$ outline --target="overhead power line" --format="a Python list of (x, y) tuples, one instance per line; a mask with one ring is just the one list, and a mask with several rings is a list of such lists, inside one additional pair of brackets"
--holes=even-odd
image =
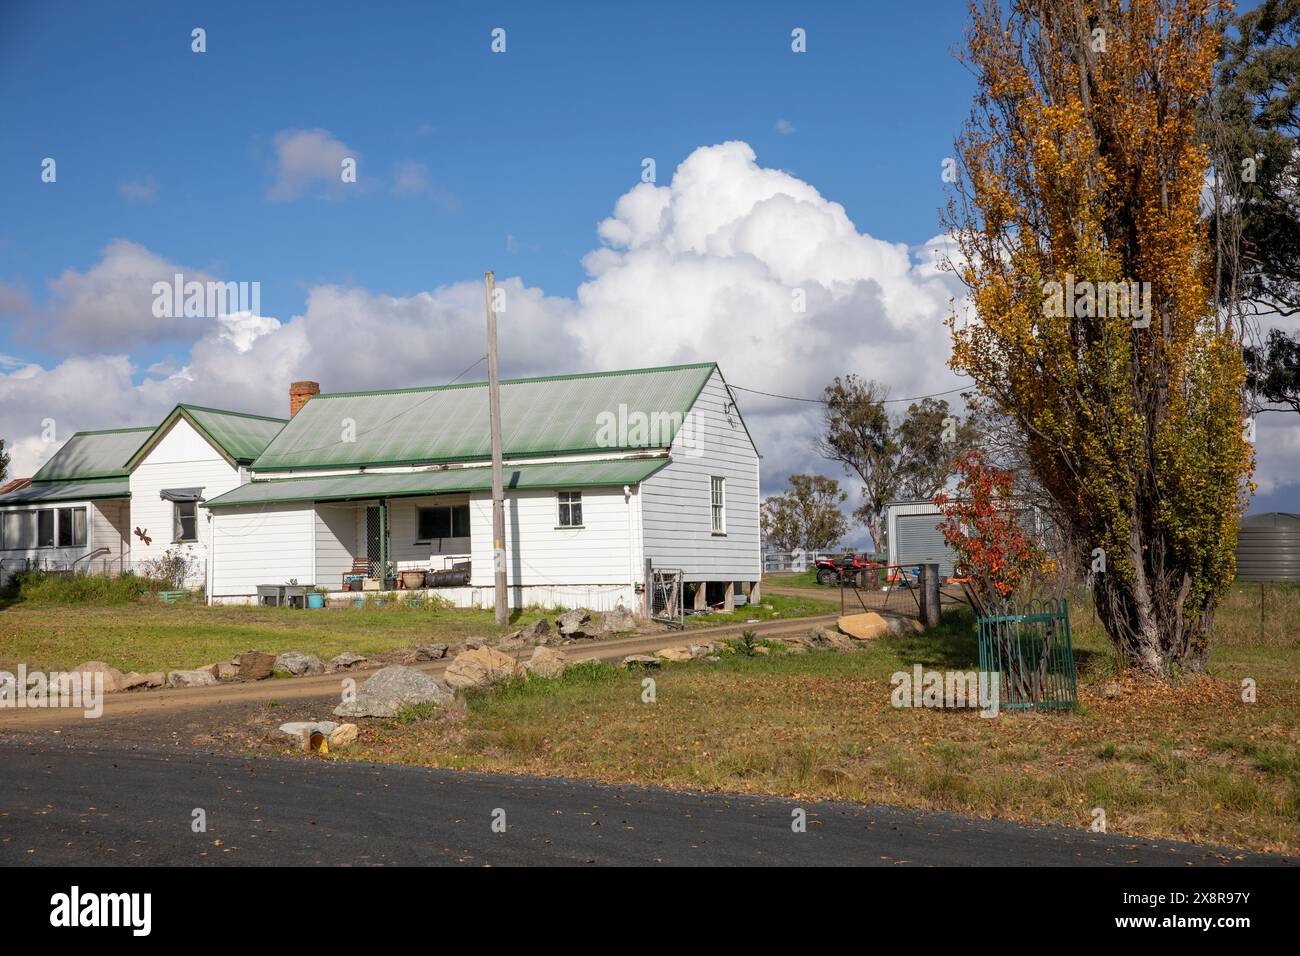
[[(824, 398), (810, 398), (784, 395), (740, 386), (728, 383), (734, 389), (751, 393), (784, 400), (818, 404), (828, 404)], [(935, 398), (969, 390), (968, 386), (935, 393), (907, 398), (889, 399), (882, 400), (881, 404), (911, 402), (918, 401), (928, 398)]]

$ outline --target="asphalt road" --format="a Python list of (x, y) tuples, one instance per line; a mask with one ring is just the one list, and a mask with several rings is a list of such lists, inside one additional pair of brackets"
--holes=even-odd
[[(1297, 864), (1291, 859), (1186, 844), (1140, 840), (1058, 828), (1031, 828), (946, 814), (921, 814), (895, 808), (612, 786), (576, 780), (517, 777), (393, 766), (285, 758), (250, 758), (214, 753), (40, 740), (0, 742), (0, 864), (65, 865), (426, 865), (983, 865), (1172, 865), (1242, 863)], [(792, 812), (799, 806), (807, 812), (806, 833), (792, 831)], [(207, 833), (191, 830), (196, 808), (206, 814)], [(493, 830), (504, 811), (505, 831)]]

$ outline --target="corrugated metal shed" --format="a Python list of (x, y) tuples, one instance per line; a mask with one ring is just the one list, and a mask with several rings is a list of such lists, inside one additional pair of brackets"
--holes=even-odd
[(76, 432), (63, 446), (32, 478), (33, 482), (64, 481), (126, 476), (127, 472), (126, 463), (155, 429), (151, 427)]
[[(327, 394), (314, 397), (296, 414), (253, 464), (259, 470), (483, 460), (491, 456), (486, 382), (444, 387)], [(633, 428), (617, 429), (612, 437), (600, 434), (602, 422), (623, 414), (659, 415), (666, 426), (673, 416), (686, 415), (716, 367), (712, 362), (692, 365), (502, 381), (500, 398), (504, 455), (511, 456), (611, 451), (666, 446), (677, 433), (674, 426), (643, 438)], [(344, 441), (343, 428), (350, 422), (355, 431), (354, 441)]]
[[(398, 473), (370, 473), (323, 477), (289, 478), (253, 481), (204, 503), (207, 509), (295, 502), (354, 500), (491, 490), (491, 467), (475, 467)], [(503, 477), (505, 489), (543, 489), (618, 486), (640, 482), (670, 462), (666, 457), (537, 464), (505, 467)]]
[(1272, 512), (1248, 517), (1242, 520), (1239, 529), (1236, 552), (1238, 580), (1250, 582), (1267, 582), (1300, 581), (1300, 514)]
[(0, 496), (0, 506), (50, 502), (129, 497), (129, 481), (125, 478), (93, 479), (82, 481), (33, 483), (25, 487)]

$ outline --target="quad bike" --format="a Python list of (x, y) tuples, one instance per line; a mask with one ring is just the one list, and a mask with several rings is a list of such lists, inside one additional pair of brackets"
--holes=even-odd
[(861, 573), (879, 566), (876, 562), (868, 561), (864, 554), (850, 554), (841, 556), (819, 560), (816, 565), (816, 579), (818, 584), (824, 586), (837, 586), (843, 583), (852, 583)]

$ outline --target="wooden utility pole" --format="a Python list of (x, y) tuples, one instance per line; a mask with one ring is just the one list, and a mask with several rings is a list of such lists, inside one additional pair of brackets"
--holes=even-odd
[(490, 270), (486, 274), (487, 338), (488, 351), (489, 407), (492, 465), (492, 519), (495, 590), (494, 610), (496, 625), (506, 625), (509, 616), (504, 539), (504, 501), (498, 365), (497, 326), (495, 305), (494, 274)]

